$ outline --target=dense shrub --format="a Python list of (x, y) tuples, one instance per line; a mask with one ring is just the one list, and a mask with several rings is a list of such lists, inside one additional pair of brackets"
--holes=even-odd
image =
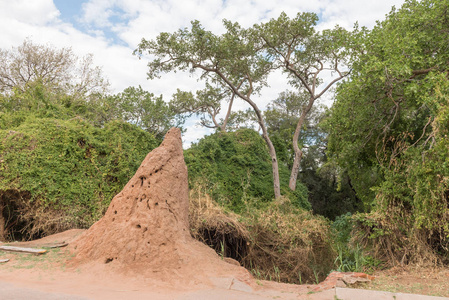
[[(234, 132), (213, 134), (204, 138), (185, 152), (185, 159), (188, 167), (190, 187), (199, 182), (206, 187), (209, 194), (221, 204), (237, 212), (244, 210), (246, 206), (245, 202), (256, 200), (261, 205), (271, 201), (274, 197), (271, 161), (265, 144), (261, 136), (252, 129), (242, 129)], [(287, 195), (295, 206), (310, 209), (310, 204), (307, 199), (307, 189), (299, 183), (296, 191), (290, 191), (287, 186), (289, 173), (285, 167), (280, 166), (281, 181), (286, 185), (281, 187), (282, 192)]]
[[(66, 120), (35, 118), (31, 113), (19, 126), (0, 130), (0, 197), (5, 221), (27, 224), (25, 228), (18, 228), (11, 225), (9, 234), (21, 231), (20, 237), (28, 238), (36, 235), (47, 234), (73, 227), (88, 227), (103, 214), (113, 196), (118, 193), (138, 167), (146, 154), (158, 145), (158, 141), (150, 134), (133, 125), (117, 121), (108, 123), (102, 128), (98, 128), (79, 118)], [(10, 195), (27, 195), (18, 199)], [(5, 224), (6, 230), (9, 224)]]

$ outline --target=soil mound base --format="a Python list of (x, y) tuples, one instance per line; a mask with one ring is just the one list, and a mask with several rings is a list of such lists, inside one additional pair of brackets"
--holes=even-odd
[(226, 263), (211, 249), (195, 240), (190, 236), (188, 219), (189, 207), (187, 169), (184, 161), (180, 129), (172, 128), (166, 135), (161, 145), (148, 154), (135, 174), (119, 194), (114, 197), (104, 217), (102, 218), (70, 245), (70, 249), (75, 250), (74, 264), (81, 264), (91, 262), (102, 263), (110, 265), (120, 269), (146, 275), (171, 276), (190, 279), (201, 277), (211, 277), (232, 274), (249, 278), (249, 274), (245, 269)]

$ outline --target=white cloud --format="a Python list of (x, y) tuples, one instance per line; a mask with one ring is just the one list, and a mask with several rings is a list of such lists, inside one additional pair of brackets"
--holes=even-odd
[(116, 1), (104, 0), (98, 0), (94, 1), (90, 1), (82, 4), (82, 16), (80, 20), (84, 23), (93, 25), (100, 28), (107, 27), (111, 27), (113, 24), (108, 19), (113, 16), (113, 8)]
[(353, 28), (354, 23), (358, 22), (360, 26), (365, 26), (371, 29), (375, 24), (375, 20), (383, 20), (386, 14), (390, 12), (392, 6), (400, 6), (405, 1), (401, 0), (368, 1), (350, 0), (325, 0), (329, 2), (323, 6), (322, 15), (323, 23), (318, 27), (323, 28), (327, 28), (334, 27), (336, 23), (347, 29)]
[(34, 1), (20, 0), (11, 1), (9, 0), (0, 0), (0, 18), (5, 19), (10, 19), (15, 20), (19, 23), (24, 23), (32, 25), (41, 26), (53, 21), (56, 21), (60, 13), (54, 5), (52, 0), (32, 0)]

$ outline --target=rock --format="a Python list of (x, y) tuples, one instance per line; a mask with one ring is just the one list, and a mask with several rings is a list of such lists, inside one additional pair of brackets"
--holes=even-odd
[(352, 272), (336, 272), (334, 271), (329, 274), (325, 280), (317, 285), (310, 287), (312, 291), (316, 292), (331, 289), (337, 287), (345, 287), (353, 285), (362, 282), (369, 282), (375, 279), (375, 277), (364, 273)]
[(356, 284), (360, 282), (369, 282), (372, 280), (369, 278), (373, 278), (373, 277), (367, 274), (361, 273), (353, 273), (351, 274), (345, 274), (341, 280), (342, 281), (347, 285), (352, 285)]
[(251, 293), (253, 292), (253, 290), (251, 286), (235, 278), (234, 278), (229, 289), (232, 290), (244, 292)]

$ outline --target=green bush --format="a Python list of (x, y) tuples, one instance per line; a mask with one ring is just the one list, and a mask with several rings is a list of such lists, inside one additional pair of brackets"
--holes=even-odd
[[(30, 114), (19, 126), (0, 131), (0, 199), (15, 212), (20, 214), (30, 226), (25, 235), (52, 233), (47, 231), (66, 229), (74, 226), (88, 227), (102, 215), (115, 194), (119, 192), (136, 170), (147, 153), (157, 146), (159, 142), (150, 134), (133, 125), (117, 121), (109, 122), (102, 128), (98, 128), (79, 118), (65, 120), (37, 118)], [(20, 202), (15, 199), (9, 199), (12, 191), (28, 195), (29, 199)], [(48, 218), (43, 218), (47, 221), (38, 222), (43, 217), (38, 214), (56, 214), (60, 216), (48, 224)], [(62, 223), (66, 225), (52, 224), (55, 222)]]
[[(274, 197), (271, 160), (265, 143), (258, 133), (250, 129), (242, 129), (234, 132), (218, 133), (205, 137), (185, 151), (185, 159), (188, 167), (190, 187), (201, 181), (207, 188), (210, 195), (221, 204), (237, 212), (241, 212), (246, 206), (245, 202), (256, 201), (261, 205), (271, 201)], [(299, 207), (310, 209), (310, 204), (307, 199), (307, 190), (302, 184), (298, 184), (296, 191), (290, 191), (287, 186), (289, 173), (285, 167), (280, 166), (281, 181), (286, 185), (281, 187), (283, 194), (289, 197), (292, 203)]]

